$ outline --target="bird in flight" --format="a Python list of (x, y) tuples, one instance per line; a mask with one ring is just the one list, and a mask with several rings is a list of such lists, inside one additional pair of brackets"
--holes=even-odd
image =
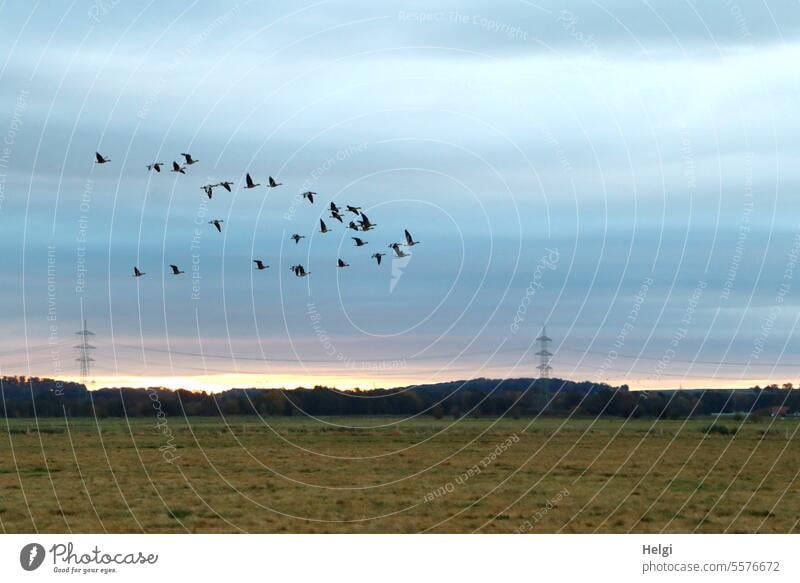
[(268, 188), (274, 188), (279, 186), (283, 183), (279, 183), (274, 180), (273, 177), (269, 176), (268, 179)]
[(224, 188), (229, 192), (231, 192), (231, 187), (234, 183), (229, 181), (224, 181), (217, 184), (216, 185), (216, 186), (220, 186)]
[(372, 223), (367, 216), (363, 213), (361, 213), (361, 220), (359, 221), (362, 231), (368, 231), (377, 225)]
[(360, 214), (361, 207), (352, 206), (350, 205), (346, 205), (347, 211), (348, 211), (356, 215)]
[(260, 183), (254, 183), (248, 172), (246, 175), (246, 184), (245, 188), (250, 189), (260, 186)]
[(213, 194), (213, 187), (216, 185), (208, 184), (201, 187), (201, 188), (207, 195), (209, 199), (211, 199)]
[(367, 241), (363, 241), (361, 238), (357, 237), (350, 237), (355, 241), (355, 245), (358, 247), (366, 245), (368, 243)]
[(318, 194), (316, 192), (308, 191), (307, 191), (302, 193), (302, 197), (308, 200), (312, 205), (314, 201), (314, 195)]
[(184, 271), (180, 270), (178, 266), (176, 265), (171, 264), (170, 267), (172, 271), (172, 275), (177, 275), (184, 274)]
[(173, 161), (172, 166), (172, 170), (170, 171), (178, 173), (185, 174), (185, 167), (179, 165), (177, 162)]
[(347, 228), (355, 231), (359, 231), (360, 230), (358, 226), (352, 221), (350, 221)]
[(330, 232), (330, 228), (329, 230), (326, 225), (322, 219), (320, 219), (320, 232), (324, 234)]
[(404, 252), (400, 247), (402, 246), (398, 243), (393, 243), (388, 246), (388, 247), (394, 250), (395, 253), (397, 257), (405, 257), (409, 256), (409, 254)]
[(420, 243), (419, 241), (414, 241), (412, 236), (408, 230), (406, 229), (404, 232), (406, 242), (406, 246), (410, 247), (416, 245)]
[(382, 257), (386, 255), (385, 253), (374, 253), (372, 256), (372, 258), (376, 259), (378, 265), (382, 264), (381, 263)]
[(299, 241), (303, 238), (305, 238), (306, 237), (295, 233), (290, 237), (293, 241), (294, 239), (295, 244), (299, 243)]
[(333, 218), (337, 220), (341, 223), (343, 223), (343, 218), (341, 214), (336, 210), (331, 209), (331, 218)]
[(96, 152), (96, 163), (98, 164), (102, 164), (110, 162), (111, 160), (103, 156), (98, 152)]
[(193, 159), (191, 155), (187, 153), (181, 153), (181, 156), (185, 157), (186, 165), (192, 165), (200, 161), (198, 160)]
[(304, 277), (310, 275), (311, 272), (306, 272), (303, 266), (301, 265), (297, 265), (292, 267), (292, 268), (294, 272), (297, 277)]
[(252, 261), (256, 264), (255, 267), (258, 270), (263, 270), (269, 267), (269, 266), (264, 264), (262, 260), (258, 259)]
[(339, 207), (332, 201), (331, 200), (329, 209), (330, 207), (331, 212), (336, 213), (340, 213), (341, 211)]
[(144, 275), (145, 275), (145, 273), (140, 271), (137, 266), (134, 266), (134, 277), (140, 277)]
[(147, 170), (150, 171), (155, 170), (155, 171), (160, 173), (161, 171), (161, 166), (164, 164), (161, 162), (155, 162), (157, 163), (148, 164), (147, 166)]
[(337, 266), (340, 268), (349, 267), (349, 264), (345, 262), (341, 259), (337, 259)]
[(219, 232), (221, 232), (221, 224), (225, 221), (223, 220), (218, 219), (214, 219), (207, 222), (210, 224), (214, 225)]

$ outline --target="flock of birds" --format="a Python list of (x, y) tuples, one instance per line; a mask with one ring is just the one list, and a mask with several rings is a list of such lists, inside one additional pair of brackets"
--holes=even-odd
[[(345, 212), (355, 215), (354, 220), (349, 220), (346, 228), (358, 232), (368, 232), (376, 227), (359, 206), (345, 205), (343, 209), (331, 201), (329, 207), (331, 218), (345, 224)], [(400, 258), (410, 256), (402, 247), (410, 248), (420, 243), (414, 240), (410, 232), (404, 229), (404, 243), (391, 242), (388, 246)], [(186, 163), (172, 162), (171, 173), (186, 174), (186, 168), (200, 162), (188, 153), (180, 153)], [(213, 184), (207, 184), (200, 187), (209, 199), (213, 198), (214, 189), (220, 187), (231, 193), (234, 183), (228, 180)], [(299, 264), (289, 267), (297, 277), (306, 277), (312, 273)], [(261, 183), (255, 183), (248, 172), (245, 179), (244, 189), (253, 189), (259, 187)], [(161, 172), (164, 162), (155, 162), (146, 165), (148, 171)], [(266, 188), (270, 189), (279, 187), (283, 184), (269, 175)], [(213, 219), (207, 222), (221, 233), (224, 221), (220, 219)], [(261, 259), (252, 259), (256, 270), (263, 270), (270, 267)], [(307, 191), (300, 195), (312, 205), (317, 192)], [(359, 236), (353, 236), (354, 246), (359, 248), (369, 243)], [(110, 159), (96, 152), (96, 164), (110, 163)], [(320, 234), (332, 232), (324, 220), (320, 218)], [(386, 253), (376, 252), (371, 256), (379, 266)], [(186, 273), (176, 265), (170, 264), (172, 275), (180, 275)], [(297, 245), (305, 236), (296, 233), (289, 238)], [(351, 265), (338, 257), (337, 268), (345, 268)], [(134, 265), (134, 277), (140, 277), (147, 274)]]

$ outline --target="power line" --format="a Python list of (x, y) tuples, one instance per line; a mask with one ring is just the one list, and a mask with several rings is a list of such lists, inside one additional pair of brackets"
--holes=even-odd
[(75, 359), (80, 363), (80, 377), (84, 385), (88, 384), (91, 376), (91, 363), (95, 361), (91, 356), (91, 352), (97, 348), (89, 343), (89, 338), (96, 335), (88, 330), (85, 318), (83, 324), (83, 329), (74, 333), (80, 337), (81, 342), (73, 347), (78, 350), (78, 358)]
[(550, 358), (554, 355), (549, 351), (551, 339), (546, 334), (546, 326), (543, 326), (542, 333), (536, 340), (539, 345), (539, 350), (534, 354), (540, 357), (539, 358), (540, 363), (537, 367), (540, 378), (549, 378), (552, 368), (550, 365)]

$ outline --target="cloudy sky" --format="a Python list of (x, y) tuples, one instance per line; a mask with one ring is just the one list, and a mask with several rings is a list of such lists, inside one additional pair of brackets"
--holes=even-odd
[[(332, 1), (167, 5), (98, 0), (89, 3), (0, 3), (0, 295), (0, 366), (4, 374), (76, 377), (75, 335), (84, 317), (95, 334), (94, 386), (153, 385), (192, 387), (331, 385), (368, 388), (474, 377), (535, 376), (535, 339), (547, 322), (555, 376), (651, 387), (713, 387), (796, 380), (800, 365), (796, 333), (799, 284), (793, 278), (800, 251), (800, 127), (797, 111), (800, 9), (797, 2), (621, 2), (378, 2)], [(361, 206), (376, 225), (359, 249), (326, 209), (330, 201)], [(183, 175), (146, 172), (146, 163), (177, 160), (183, 151), (200, 160)], [(405, 227), (421, 242), (407, 259), (392, 258), (388, 243), (400, 241)], [(284, 184), (272, 191), (240, 189), (246, 171), (263, 184), (271, 174)], [(232, 194), (218, 188), (208, 201), (199, 186), (223, 180), (235, 182)], [(312, 274), (300, 280), (288, 268), (298, 262)], [(307, 189), (318, 193), (314, 206), (296, 196)], [(112, 159), (102, 167), (92, 163), (95, 149)], [(263, 258), (271, 269), (255, 273), (251, 259)], [(214, 217), (225, 220), (220, 235), (206, 222)], [(187, 272), (178, 278), (167, 274), (170, 262)], [(389, 253), (380, 267), (369, 256), (377, 251)], [(288, 237), (295, 232), (307, 236), (296, 246)], [(333, 229), (319, 234), (320, 217)], [(337, 271), (337, 257), (352, 265)], [(133, 279), (134, 264), (147, 274)]]

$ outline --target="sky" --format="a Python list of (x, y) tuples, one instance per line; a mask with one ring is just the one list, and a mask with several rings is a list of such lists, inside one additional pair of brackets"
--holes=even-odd
[[(536, 377), (538, 337), (546, 323), (554, 376), (647, 388), (732, 387), (800, 381), (796, 268), (800, 249), (798, 81), (792, 73), (800, 57), (800, 9), (796, 1), (402, 2), (139, 3), (97, 0), (57, 4), (0, 2), (0, 367), (1, 373), (78, 378), (75, 343), (84, 318), (93, 333), (92, 386), (161, 386), (216, 390), (234, 386), (388, 387), (478, 377)], [(369, 245), (356, 249), (348, 231), (326, 210), (330, 202), (360, 206), (377, 228), (362, 235)], [(184, 151), (200, 160), (183, 174), (147, 172), (147, 163), (176, 161)], [(420, 242), (395, 259), (387, 244), (401, 241), (405, 228)], [(236, 183), (231, 194), (217, 188), (209, 201), (200, 186), (224, 180)], [(248, 171), (262, 186), (251, 191), (240, 188)], [(299, 262), (312, 275), (297, 279), (288, 267)], [(312, 206), (298, 194), (308, 190), (318, 193)], [(252, 268), (257, 257), (271, 266), (260, 273)], [(95, 150), (112, 160), (94, 165)], [(223, 219), (222, 234), (206, 222)], [(380, 267), (369, 256), (387, 252)], [(265, 189), (268, 175), (283, 185)], [(320, 217), (333, 232), (319, 233)], [(173, 262), (186, 273), (169, 275)], [(147, 274), (133, 278), (134, 264)], [(337, 257), (351, 265), (337, 270)]]

